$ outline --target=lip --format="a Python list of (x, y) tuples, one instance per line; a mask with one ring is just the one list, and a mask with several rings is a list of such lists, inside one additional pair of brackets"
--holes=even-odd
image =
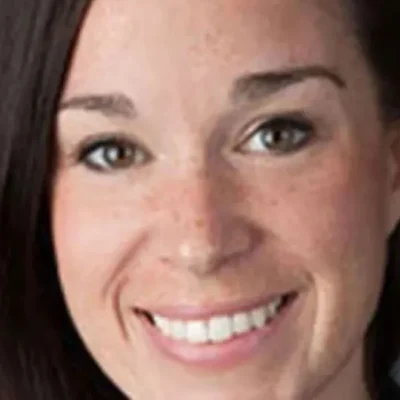
[(206, 320), (216, 316), (233, 314), (243, 312), (247, 312), (251, 310), (267, 304), (280, 297), (290, 294), (290, 295), (295, 294), (297, 295), (301, 292), (298, 290), (289, 290), (287, 291), (250, 300), (245, 300), (237, 302), (218, 304), (197, 306), (193, 305), (166, 306), (150, 308), (135, 308), (132, 310), (136, 313), (149, 313), (153, 315), (155, 314), (173, 320), (189, 321), (190, 320)]
[(147, 344), (150, 348), (155, 350), (164, 357), (173, 361), (192, 367), (197, 367), (209, 369), (228, 369), (245, 362), (250, 358), (259, 354), (261, 349), (268, 351), (265, 346), (272, 348), (280, 344), (275, 342), (280, 336), (280, 331), (283, 332), (285, 324), (294, 319), (294, 315), (298, 312), (301, 307), (301, 299), (303, 296), (297, 292), (296, 296), (289, 302), (269, 324), (260, 329), (256, 329), (221, 343), (192, 344), (184, 341), (179, 341), (165, 336), (143, 315), (134, 314), (135, 319), (139, 319), (143, 334)]

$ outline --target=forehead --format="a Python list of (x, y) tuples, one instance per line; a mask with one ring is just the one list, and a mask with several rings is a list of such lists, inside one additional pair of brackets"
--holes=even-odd
[(198, 1), (176, 0), (96, 0), (90, 8), (81, 30), (71, 70), (67, 91), (73, 91), (78, 87), (83, 90), (94, 90), (101, 83), (103, 90), (123, 89), (128, 78), (137, 91), (148, 89), (158, 81), (157, 85), (170, 83), (171, 88), (179, 82), (189, 87), (197, 84), (204, 86), (216, 79), (228, 82), (245, 73), (295, 67), (313, 64), (333, 66), (344, 56), (347, 26), (345, 14), (337, 1), (315, 0), (206, 0)]

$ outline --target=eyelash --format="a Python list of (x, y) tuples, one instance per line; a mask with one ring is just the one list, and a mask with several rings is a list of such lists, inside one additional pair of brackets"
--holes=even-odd
[[(304, 115), (292, 114), (290, 115), (275, 117), (271, 119), (262, 121), (256, 125), (246, 137), (234, 150), (242, 154), (257, 153), (271, 153), (276, 156), (292, 153), (305, 146), (312, 138), (314, 131), (314, 126)], [(91, 138), (88, 143), (82, 145), (78, 157), (78, 162), (82, 163), (87, 167), (98, 172), (109, 172), (113, 170), (124, 169), (133, 165), (138, 166), (142, 165), (151, 160), (151, 154), (142, 146), (135, 143), (130, 139), (118, 134), (110, 134), (104, 137)], [(296, 139), (294, 144), (287, 146), (282, 150), (267, 150), (268, 142), (265, 137), (268, 134), (273, 134), (278, 132), (289, 132), (292, 138)], [(109, 165), (113, 162), (112, 158), (117, 158), (121, 155), (121, 165), (117, 166)], [(100, 161), (95, 158), (100, 156)], [(110, 157), (109, 152), (113, 152)]]
[[(290, 115), (275, 117), (271, 119), (260, 122), (251, 129), (251, 133), (247, 135), (245, 140), (244, 140), (236, 147), (236, 151), (246, 154), (251, 153), (271, 153), (276, 156), (293, 153), (306, 145), (313, 137), (315, 130), (314, 126), (303, 114), (290, 114)], [(290, 133), (290, 135), (295, 141), (294, 145), (290, 145), (281, 150), (267, 150), (268, 142), (265, 138), (265, 135), (284, 132)], [(253, 139), (258, 139), (258, 143), (254, 143)], [(260, 131), (264, 137), (259, 136)], [(251, 147), (246, 150), (246, 145)], [(262, 147), (257, 149), (254, 147)]]
[[(111, 134), (104, 137), (91, 139), (89, 143), (83, 144), (78, 156), (78, 162), (85, 164), (90, 169), (100, 172), (106, 172), (114, 170), (127, 168), (132, 165), (142, 165), (151, 159), (149, 152), (142, 146), (132, 142), (130, 139), (123, 137), (117, 134), (113, 135)], [(118, 157), (121, 153), (123, 158), (128, 158), (128, 161), (122, 160), (122, 165), (117, 167), (110, 165), (113, 161), (106, 158), (109, 151), (113, 152)], [(103, 158), (103, 161), (93, 161), (96, 156)], [(109, 159), (110, 154), (108, 154)]]

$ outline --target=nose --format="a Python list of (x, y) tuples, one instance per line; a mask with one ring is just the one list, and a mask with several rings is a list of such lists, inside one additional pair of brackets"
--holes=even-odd
[(245, 216), (240, 215), (239, 202), (235, 195), (235, 191), (227, 187), (232, 184), (227, 180), (222, 181), (205, 174), (199, 173), (175, 182), (170, 188), (171, 197), (169, 202), (170, 206), (165, 214), (164, 224), (160, 224), (159, 240), (163, 241), (163, 260), (176, 267), (198, 276), (204, 276), (217, 273), (220, 269), (236, 265), (238, 260), (246, 256), (253, 250), (257, 241), (257, 230), (246, 220)]

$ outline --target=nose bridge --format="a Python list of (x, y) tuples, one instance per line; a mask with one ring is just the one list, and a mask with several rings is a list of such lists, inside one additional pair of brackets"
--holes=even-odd
[(207, 274), (221, 267), (229, 259), (248, 248), (250, 239), (245, 235), (246, 229), (241, 224), (230, 205), (234, 199), (229, 200), (222, 186), (230, 183), (226, 181), (223, 185), (217, 175), (198, 167), (192, 168), (187, 168), (174, 184), (175, 195), (172, 208), (168, 214), (168, 220), (164, 234), (168, 236), (167, 241), (170, 245), (168, 250), (170, 262), (175, 265), (186, 269), (195, 274)]
[(223, 215), (223, 204), (224, 199), (216, 193), (215, 182), (215, 178), (204, 169), (198, 167), (193, 169), (187, 178), (183, 180), (182, 189), (180, 196), (177, 200), (177, 206), (176, 213), (177, 217), (178, 243), (177, 242), (179, 255), (184, 263), (195, 264), (204, 264), (214, 262), (217, 255), (221, 250), (221, 240), (223, 238), (227, 215)]

